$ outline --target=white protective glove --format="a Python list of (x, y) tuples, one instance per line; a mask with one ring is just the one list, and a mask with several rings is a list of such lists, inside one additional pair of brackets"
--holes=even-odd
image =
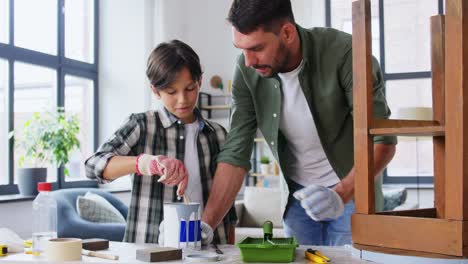
[(164, 246), (164, 220), (160, 223), (159, 227), (158, 244), (159, 247)]
[(213, 230), (210, 225), (202, 221), (201, 222), (201, 241), (202, 245), (208, 245), (212, 242), (213, 238)]
[(164, 247), (164, 220), (162, 220), (159, 226), (158, 244), (158, 246), (162, 247), (163, 245)]
[(140, 175), (150, 176), (157, 175), (161, 176), (158, 180), (158, 182), (161, 182), (170, 186), (178, 185), (177, 195), (183, 195), (187, 186), (188, 182), (188, 173), (182, 161), (177, 159), (171, 158), (161, 155), (156, 156), (147, 154), (142, 154), (137, 157), (137, 165), (136, 163), (137, 173)]
[[(211, 243), (213, 239), (213, 231), (211, 227), (207, 224), (205, 222), (201, 221), (201, 241), (202, 245), (207, 245)], [(164, 246), (164, 220), (160, 223), (159, 227), (158, 244), (160, 246)]]
[(306, 213), (315, 221), (320, 221), (336, 219), (342, 215), (344, 211), (344, 205), (343, 201), (339, 195), (333, 190), (329, 188), (317, 185), (310, 185), (294, 193), (293, 196), (301, 202), (301, 206), (305, 209)]

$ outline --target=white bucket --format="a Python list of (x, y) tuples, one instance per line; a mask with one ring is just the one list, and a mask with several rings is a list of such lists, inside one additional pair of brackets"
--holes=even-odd
[(201, 235), (199, 211), (200, 203), (164, 203), (164, 246), (167, 247), (201, 249)]

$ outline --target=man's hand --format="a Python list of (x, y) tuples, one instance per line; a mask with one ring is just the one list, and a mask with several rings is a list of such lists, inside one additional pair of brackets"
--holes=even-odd
[(182, 161), (164, 156), (160, 155), (156, 156), (145, 154), (141, 154), (143, 155), (138, 156), (136, 165), (137, 169), (137, 173), (140, 175), (150, 176), (157, 175), (161, 176), (158, 181), (168, 185), (173, 186), (178, 185), (178, 189), (177, 191), (178, 195), (183, 195), (185, 191), (188, 181), (188, 174), (186, 169)]
[(202, 221), (201, 222), (201, 241), (202, 245), (207, 245), (211, 243), (213, 239), (213, 230), (210, 225)]
[(321, 186), (317, 185), (311, 185), (293, 193), (293, 196), (301, 202), (301, 206), (305, 209), (306, 213), (315, 221), (319, 221), (335, 219), (342, 215), (344, 211), (344, 205), (343, 201), (339, 195), (333, 190), (326, 187)]

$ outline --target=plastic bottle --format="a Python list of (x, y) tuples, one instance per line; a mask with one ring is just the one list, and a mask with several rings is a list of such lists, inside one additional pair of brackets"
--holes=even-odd
[(39, 193), (33, 202), (32, 209), (33, 207), (33, 231), (32, 236), (33, 244), (32, 251), (34, 255), (38, 255), (43, 252), (46, 241), (52, 238), (57, 238), (57, 203), (50, 193), (51, 189), (51, 183), (41, 182), (37, 184)]

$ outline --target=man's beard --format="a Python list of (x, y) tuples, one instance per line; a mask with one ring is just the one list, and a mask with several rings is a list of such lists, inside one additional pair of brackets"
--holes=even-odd
[(252, 67), (256, 69), (269, 68), (271, 69), (270, 73), (266, 75), (263, 76), (266, 77), (271, 77), (275, 75), (280, 72), (285, 72), (286, 67), (290, 59), (290, 53), (285, 46), (286, 45), (280, 44), (279, 48), (278, 49), (278, 55), (274, 60), (272, 65), (260, 64), (253, 65)]

